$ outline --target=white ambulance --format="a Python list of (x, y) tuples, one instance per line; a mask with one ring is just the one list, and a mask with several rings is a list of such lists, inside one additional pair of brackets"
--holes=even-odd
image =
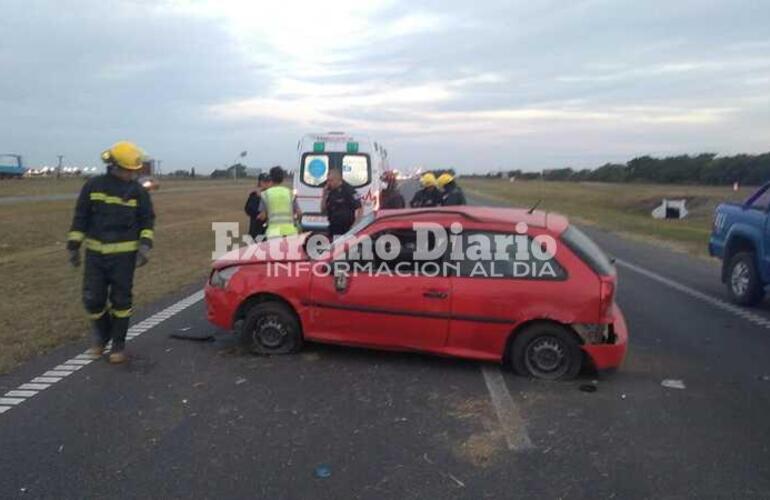
[(298, 142), (299, 167), (294, 176), (293, 186), (295, 195), (303, 215), (301, 222), (303, 230), (325, 230), (328, 226), (328, 219), (321, 214), (321, 201), (324, 183), (330, 168), (341, 168), (344, 180), (356, 189), (361, 199), (365, 214), (378, 209), (381, 186), (380, 176), (387, 170), (387, 152), (379, 143), (370, 141), (367, 136), (347, 134), (343, 132), (331, 132), (323, 134), (307, 134)]

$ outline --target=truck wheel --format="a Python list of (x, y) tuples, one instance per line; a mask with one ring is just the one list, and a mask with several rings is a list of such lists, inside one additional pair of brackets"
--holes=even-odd
[(732, 301), (737, 304), (749, 306), (754, 305), (760, 302), (764, 295), (764, 289), (758, 274), (754, 254), (749, 252), (741, 252), (734, 255), (730, 260), (728, 264), (727, 275), (727, 284), (728, 292)]
[(255, 305), (247, 313), (242, 327), (240, 339), (244, 348), (255, 354), (286, 354), (298, 351), (302, 346), (303, 341), (299, 322), (291, 310), (286, 306), (277, 302), (263, 302)]
[(583, 354), (578, 342), (573, 335), (562, 326), (549, 323), (542, 323), (530, 326), (518, 333), (511, 346), (509, 358), (514, 369), (518, 374), (546, 380), (567, 380), (575, 378), (581, 369)]

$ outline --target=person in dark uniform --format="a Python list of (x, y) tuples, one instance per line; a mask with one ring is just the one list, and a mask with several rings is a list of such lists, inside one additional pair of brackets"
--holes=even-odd
[(261, 192), (271, 186), (269, 174), (265, 173), (261, 173), (258, 177), (257, 185), (257, 189), (250, 193), (244, 208), (245, 212), (249, 217), (249, 228), (248, 232), (252, 239), (256, 240), (258, 236), (265, 235), (266, 227), (265, 221), (259, 218), (260, 212), (260, 208)]
[(441, 206), (442, 194), (437, 185), (437, 181), (435, 175), (429, 172), (422, 176), (420, 180), (423, 189), (418, 190), (410, 202), (410, 207), (415, 208)]
[(359, 197), (355, 189), (343, 179), (341, 170), (337, 168), (330, 168), (324, 188), (321, 204), (322, 213), (327, 216), (329, 223), (329, 234), (332, 239), (347, 232), (361, 215), (362, 211), (362, 205)]
[(71, 265), (77, 267), (81, 265), (80, 246), (86, 246), (82, 296), (84, 305), (93, 326), (92, 346), (87, 352), (94, 356), (101, 356), (108, 342), (112, 341), (111, 363), (122, 363), (127, 360), (124, 352), (125, 340), (132, 309), (132, 289), (135, 268), (146, 264), (153, 244), (155, 216), (150, 195), (135, 179), (143, 166), (144, 152), (134, 144), (122, 140), (101, 155), (107, 166), (107, 173), (93, 178), (86, 182), (79, 195), (67, 243)]
[(457, 184), (452, 173), (443, 173), (438, 177), (437, 182), (439, 187), (442, 191), (442, 205), (447, 206), (466, 205), (466, 200), (463, 191)]
[(396, 174), (392, 171), (387, 171), (382, 175), (381, 180), (385, 183), (386, 187), (381, 191), (380, 198), (380, 209), (399, 209), (405, 207), (405, 201), (398, 188)]

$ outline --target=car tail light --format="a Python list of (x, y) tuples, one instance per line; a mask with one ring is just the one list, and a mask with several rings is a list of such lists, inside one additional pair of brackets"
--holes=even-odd
[(614, 296), (616, 285), (616, 281), (614, 277), (600, 277), (600, 318), (603, 322), (610, 323), (612, 322), (612, 308), (614, 301)]

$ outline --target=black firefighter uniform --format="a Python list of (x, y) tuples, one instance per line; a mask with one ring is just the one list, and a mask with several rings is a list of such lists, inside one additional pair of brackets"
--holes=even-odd
[(112, 350), (117, 353), (123, 349), (129, 321), (132, 311), (132, 291), (137, 252), (140, 246), (152, 247), (155, 216), (150, 196), (137, 181), (124, 181), (109, 173), (88, 180), (81, 191), (77, 203), (67, 245), (68, 250), (78, 250), (82, 244), (86, 247), (82, 296), (83, 302), (90, 319), (94, 322), (95, 340), (103, 346), (111, 339), (113, 343)]

